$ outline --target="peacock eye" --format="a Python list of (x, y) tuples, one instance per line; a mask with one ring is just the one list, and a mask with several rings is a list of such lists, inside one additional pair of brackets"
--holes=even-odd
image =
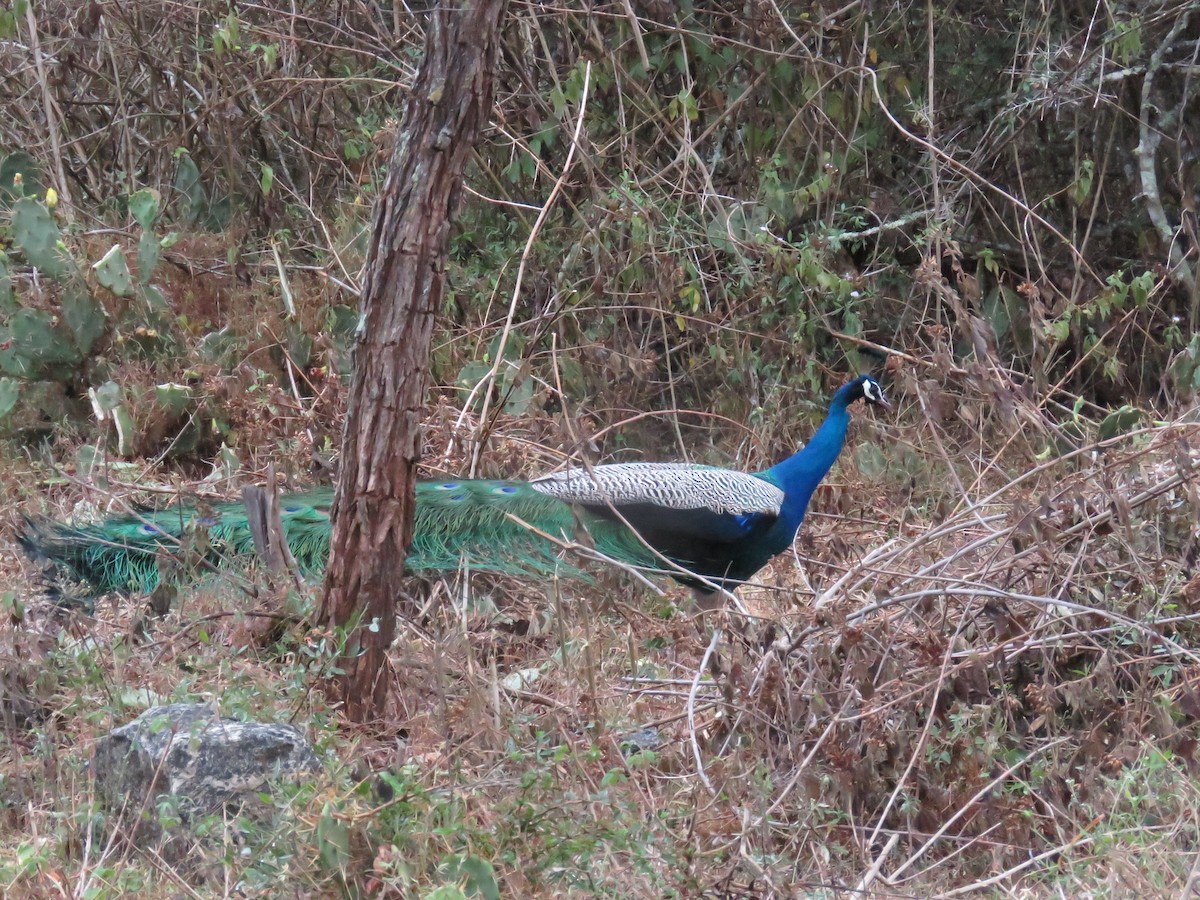
[(497, 493), (508, 494), (513, 494), (517, 492), (517, 488), (508, 484), (497, 489)]
[(302, 507), (298, 505), (287, 505), (282, 508), (285, 513), (296, 513), (301, 511)]
[(462, 502), (466, 500), (466, 495), (461, 493), (450, 495), (449, 500), (453, 502)]
[(145, 523), (139, 526), (140, 531), (145, 534), (161, 534), (162, 530), (156, 526), (148, 523)]
[(457, 490), (461, 485), (457, 482), (449, 482), (447, 483), (442, 483), (437, 485), (437, 489), (442, 490)]

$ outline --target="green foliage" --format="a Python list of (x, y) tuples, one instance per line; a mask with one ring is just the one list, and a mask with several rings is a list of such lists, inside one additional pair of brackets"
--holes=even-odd
[[(522, 362), (526, 342), (523, 333), (516, 332), (509, 335), (503, 347), (503, 356), (495, 376), (494, 389), (502, 400), (504, 411), (514, 415), (521, 415), (527, 412), (534, 395), (534, 384)], [(487, 351), (478, 361), (467, 363), (459, 372), (455, 382), (464, 392), (464, 399), (471, 399), (474, 408), (482, 408), (487, 392), (479, 389), (486, 386), (483, 381), (492, 373), (494, 359), (501, 349), (501, 335), (497, 334)]]
[(485, 859), (472, 855), (459, 853), (447, 857), (439, 866), (438, 876), (454, 884), (441, 885), (427, 896), (447, 896), (446, 891), (456, 892), (457, 896), (487, 900), (500, 900), (501, 893), (492, 864)]
[(13, 293), (9, 258), (0, 250), (0, 315), (9, 315), (16, 309)]
[(8, 377), (0, 377), (0, 421), (4, 420), (14, 408), (19, 398), (21, 382), (16, 379)]
[(351, 862), (350, 845), (350, 830), (343, 821), (327, 811), (319, 820), (317, 826), (317, 838), (319, 843), (322, 863), (332, 870), (343, 872)]
[(1113, 33), (1111, 45), (1114, 57), (1118, 64), (1124, 66), (1131, 65), (1141, 54), (1143, 50), (1143, 35), (1142, 22), (1140, 16), (1135, 15), (1126, 20), (1116, 20), (1112, 23)]
[(187, 225), (199, 225), (209, 210), (207, 195), (202, 184), (199, 170), (192, 158), (187, 152), (181, 149), (176, 153), (177, 165), (174, 186), (174, 190), (181, 199), (182, 207), (179, 211), (180, 217)]
[(123, 252), (119, 245), (114, 245), (102, 258), (93, 265), (93, 270), (99, 283), (118, 297), (129, 297), (133, 290), (133, 279)]
[(97, 422), (111, 421), (116, 432), (118, 453), (129, 456), (134, 446), (134, 426), (132, 417), (124, 403), (123, 391), (117, 383), (110, 381), (89, 390), (89, 396)]
[[(109, 316), (66, 245), (53, 214), (47, 204), (31, 196), (18, 196), (12, 204), (10, 231), (12, 244), (26, 263), (38, 269), (40, 276), (56, 287), (60, 313), (22, 303), (12, 292), (12, 261), (0, 253), (0, 373), (17, 380), (71, 383), (86, 374), (87, 362), (110, 328)], [(152, 354), (170, 350), (173, 317), (167, 303), (151, 281), (161, 259), (161, 250), (175, 241), (173, 233), (161, 239), (152, 231), (162, 209), (158, 191), (144, 188), (127, 199), (127, 210), (141, 230), (137, 246), (137, 278), (131, 272), (121, 245), (114, 245), (90, 267), (96, 283), (117, 298), (141, 301), (125, 307), (117, 326), (132, 333), (133, 340), (118, 332), (117, 343)], [(116, 423), (120, 453), (132, 452), (136, 445), (130, 408), (121, 402), (105, 409), (103, 399), (106, 388), (101, 384), (101, 409)], [(15, 169), (28, 167), (31, 161), (13, 153), (2, 161), (9, 176), (9, 196), (30, 183)], [(22, 402), (39, 393), (16, 389), (7, 393)], [(157, 411), (170, 417), (181, 412), (170, 403)]]
[(1094, 181), (1095, 167), (1094, 161), (1088, 157), (1079, 162), (1075, 181), (1072, 187), (1072, 198), (1077, 205), (1082, 205), (1091, 195)]
[(107, 319), (103, 308), (91, 293), (77, 265), (67, 250), (56, 222), (46, 204), (31, 197), (22, 197), (13, 204), (11, 219), (11, 235), (13, 243), (28, 264), (40, 270), (42, 276), (59, 284), (62, 319), (46, 310), (20, 306), (12, 294), (10, 264), (7, 258), (0, 259), (0, 312), (4, 317), (0, 329), (0, 371), (17, 378), (68, 381), (74, 377), (79, 366), (106, 329)]
[(7, 39), (17, 35), (19, 26), (25, 19), (29, 0), (14, 0), (0, 10), (0, 37)]
[(139, 237), (137, 248), (138, 281), (144, 295), (152, 304), (161, 308), (165, 306), (165, 302), (154, 288), (150, 286), (150, 280), (161, 258), (161, 241), (151, 229), (159, 213), (159, 197), (157, 191), (147, 189), (136, 192), (129, 200), (129, 210), (142, 229), (142, 233)]
[[(1148, 851), (1160, 838), (1162, 823), (1178, 822), (1186, 841), (1195, 841), (1200, 835), (1194, 817), (1196, 794), (1193, 780), (1186, 775), (1187, 763), (1169, 750), (1147, 742), (1135, 760), (1116, 773), (1099, 777), (1087, 792), (1083, 807), (1105, 824), (1095, 832), (1095, 845), (1090, 852), (1101, 855), (1119, 852), (1136, 854)], [(1154, 877), (1166, 880), (1172, 873), (1167, 869), (1154, 873)], [(1187, 878), (1188, 868), (1182, 866), (1176, 877)]]
[(136, 192), (128, 199), (128, 206), (130, 213), (145, 232), (151, 230), (159, 214), (160, 198), (158, 191), (153, 189), (144, 189)]
[(0, 328), (0, 372), (17, 378), (32, 379), (46, 376), (68, 378), (82, 358), (69, 332), (51, 313), (39, 309), (21, 308), (11, 315)]
[(62, 278), (75, 271), (74, 263), (67, 253), (57, 225), (44, 203), (30, 197), (23, 197), (14, 204), (11, 218), (12, 236), (15, 246), (21, 250), (27, 262), (52, 278)]
[(1200, 332), (1194, 332), (1186, 346), (1176, 355), (1170, 368), (1170, 375), (1175, 384), (1177, 390), (1185, 395), (1189, 395), (1200, 392)]
[(86, 356), (104, 333), (107, 327), (107, 316), (103, 307), (88, 289), (82, 278), (73, 278), (63, 287), (62, 300), (62, 309), (64, 318), (73, 336), (75, 345), (81, 355)]
[(243, 337), (232, 332), (228, 326), (204, 335), (196, 346), (195, 353), (198, 361), (213, 365), (222, 370), (226, 370), (233, 366), (246, 349), (246, 343)]
[(15, 151), (0, 159), (0, 209), (9, 209), (16, 200), (25, 197), (36, 197), (44, 194), (44, 187), (40, 177), (40, 167), (34, 158), (24, 151)]
[(1098, 429), (1098, 440), (1103, 441), (1125, 434), (1135, 429), (1142, 421), (1144, 417), (1142, 411), (1126, 403), (1119, 409), (1108, 414), (1101, 422)]

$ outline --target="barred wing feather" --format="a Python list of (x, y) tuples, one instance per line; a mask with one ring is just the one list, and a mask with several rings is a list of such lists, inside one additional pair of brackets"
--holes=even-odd
[(778, 516), (784, 499), (784, 491), (765, 479), (747, 473), (685, 463), (620, 463), (573, 469), (541, 477), (529, 483), (535, 490), (568, 502), (594, 507), (610, 504), (619, 508), (630, 504), (654, 506), (675, 510), (705, 510), (719, 515), (742, 516), (750, 514)]

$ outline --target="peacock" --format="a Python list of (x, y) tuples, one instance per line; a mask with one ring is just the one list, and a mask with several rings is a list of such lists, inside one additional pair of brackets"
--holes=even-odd
[[(850, 419), (849, 407), (860, 399), (871, 405), (889, 406), (876, 379), (862, 374), (841, 387), (833, 396), (826, 418), (808, 444), (773, 467), (753, 474), (696, 464), (628, 462), (567, 469), (526, 482), (507, 480), (424, 480), (417, 482), (414, 533), (406, 568), (417, 573), (456, 570), (464, 566), (488, 572), (531, 575), (554, 573), (585, 574), (563, 550), (582, 547), (625, 565), (664, 572), (703, 596), (740, 586), (792, 544), (813, 493), (841, 453)], [(150, 592), (159, 582), (161, 557), (199, 546), (207, 567), (254, 553), (254, 541), (243, 503), (204, 503), (110, 518), (95, 524), (77, 525), (27, 517), (18, 538), (27, 553), (101, 592)], [(325, 488), (278, 498), (286, 540), (302, 574), (319, 577), (329, 553), (332, 489)]]

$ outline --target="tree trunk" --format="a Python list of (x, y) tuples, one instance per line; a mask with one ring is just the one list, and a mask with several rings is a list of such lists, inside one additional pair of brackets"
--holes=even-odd
[(385, 654), (393, 640), (406, 551), (411, 539), (414, 504), (414, 475), (420, 447), (420, 423), (429, 381), (429, 350), (435, 313), (441, 307), (451, 217), (460, 201), (463, 169), (491, 108), (503, 0), (466, 0), (461, 4), (437, 6), (429, 26), (423, 60), (408, 101), (389, 170), (375, 214), (335, 500), (333, 505), (331, 551), (319, 617), (320, 624), (348, 628), (340, 675), (330, 687), (350, 720), (364, 722), (382, 716), (390, 683)]

